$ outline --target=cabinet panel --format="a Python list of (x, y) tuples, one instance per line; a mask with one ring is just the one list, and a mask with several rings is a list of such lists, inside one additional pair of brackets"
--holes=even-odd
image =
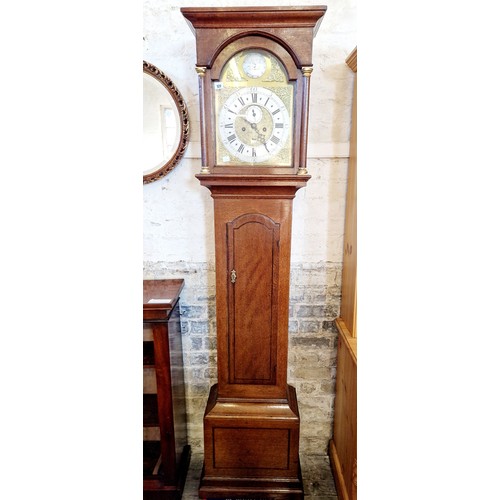
[[(222, 468), (229, 469), (264, 469), (268, 468), (286, 470), (289, 466), (290, 431), (286, 429), (256, 429), (234, 428), (217, 428), (213, 430), (214, 446), (214, 469)], [(269, 449), (268, 443), (273, 443), (273, 447)], [(262, 452), (267, 449), (267, 453)]]
[(221, 397), (280, 398), (286, 398), (287, 385), (286, 381), (287, 371), (289, 271), (292, 198), (271, 197), (262, 200), (249, 193), (249, 198), (237, 199), (231, 188), (231, 194), (215, 197), (214, 210), (215, 215), (216, 273), (217, 350), (218, 358), (219, 393)]
[(357, 161), (356, 146), (357, 136), (356, 103), (357, 82), (355, 78), (354, 85), (351, 131), (350, 144), (350, 152), (348, 176), (348, 184), (346, 198), (346, 209), (344, 243), (344, 249), (342, 279), (342, 296), (340, 312), (340, 316), (344, 321), (348, 330), (353, 337), (357, 337), (356, 330), (357, 266)]
[(277, 326), (276, 309), (278, 277), (279, 225), (263, 214), (245, 214), (227, 224), (228, 241), (229, 317), (229, 382), (241, 384), (276, 384), (276, 362)]
[(357, 432), (356, 434), (357, 414), (357, 370), (356, 361), (348, 345), (348, 341), (342, 332), (339, 336), (338, 347), (338, 371), (334, 429), (334, 436), (337, 452), (348, 491), (350, 491), (350, 484), (352, 480), (354, 470), (353, 469), (356, 456)]

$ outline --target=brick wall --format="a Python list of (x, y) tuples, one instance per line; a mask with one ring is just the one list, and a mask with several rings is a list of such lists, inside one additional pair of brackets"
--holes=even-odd
[[(289, 357), (288, 382), (296, 388), (301, 416), (301, 452), (308, 454), (325, 453), (332, 428), (337, 334), (333, 321), (339, 312), (341, 265), (328, 262), (311, 264), (292, 264), (291, 273), (289, 333)], [(203, 451), (203, 416), (210, 388), (217, 380), (216, 326), (215, 309), (215, 269), (213, 264), (180, 261), (173, 263), (150, 263), (145, 265), (145, 279), (182, 278), (186, 281), (181, 297), (181, 321), (185, 370), (189, 441), (195, 453)]]

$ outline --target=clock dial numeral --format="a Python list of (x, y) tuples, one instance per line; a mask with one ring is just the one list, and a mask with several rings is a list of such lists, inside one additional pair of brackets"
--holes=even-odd
[(273, 135), (270, 140), (275, 144), (278, 144), (280, 141), (281, 140), (277, 137)]
[(227, 137), (229, 138), (227, 138), (230, 143), (234, 142), (236, 139), (236, 135), (234, 134), (231, 135)]

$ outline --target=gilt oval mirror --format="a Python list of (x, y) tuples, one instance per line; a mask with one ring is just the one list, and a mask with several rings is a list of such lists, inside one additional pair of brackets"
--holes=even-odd
[(143, 184), (150, 183), (163, 177), (175, 167), (183, 156), (187, 147), (189, 134), (189, 121), (187, 107), (179, 91), (169, 77), (149, 62), (143, 61)]

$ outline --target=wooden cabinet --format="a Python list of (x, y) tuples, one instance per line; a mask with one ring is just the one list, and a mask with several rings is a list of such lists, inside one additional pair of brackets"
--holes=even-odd
[(179, 296), (184, 284), (184, 280), (144, 280), (143, 285), (143, 356), (144, 378), (143, 411), (144, 440), (143, 445), (143, 498), (152, 500), (169, 499), (181, 499), (190, 458), (190, 447), (187, 443), (186, 411), (182, 349), (179, 309)]
[(350, 148), (344, 243), (344, 256), (342, 282), (342, 291), (340, 315), (336, 322), (339, 334), (338, 340), (337, 374), (333, 432), (333, 438), (330, 442), (329, 453), (339, 498), (343, 500), (356, 500), (357, 496), (357, 343), (356, 324), (357, 304), (356, 300), (357, 264), (357, 210), (356, 206), (357, 170), (357, 82), (356, 78), (357, 68), (357, 52), (355, 48), (346, 61), (351, 70), (355, 73)]

